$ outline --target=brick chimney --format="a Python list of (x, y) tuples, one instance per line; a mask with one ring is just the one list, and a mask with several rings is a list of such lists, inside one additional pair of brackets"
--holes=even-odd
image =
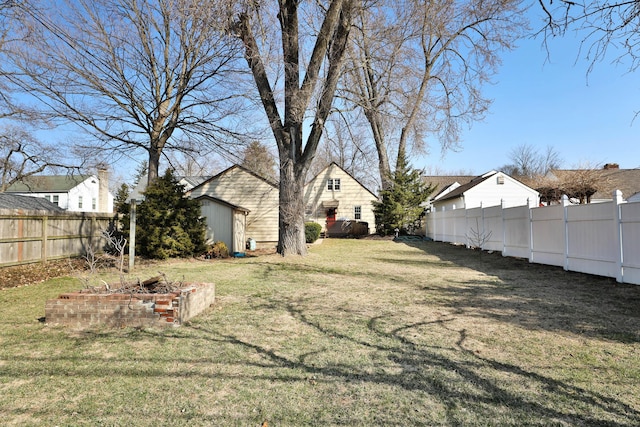
[(619, 169), (619, 164), (615, 163), (608, 163), (603, 166), (603, 169), (607, 170), (612, 169)]
[(108, 206), (109, 198), (109, 174), (107, 166), (102, 164), (97, 166), (99, 184), (98, 205), (97, 212), (108, 212), (109, 204)]

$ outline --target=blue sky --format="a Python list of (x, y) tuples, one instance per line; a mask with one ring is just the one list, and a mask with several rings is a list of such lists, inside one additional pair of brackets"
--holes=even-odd
[(618, 163), (621, 168), (640, 168), (640, 116), (634, 121), (635, 113), (640, 110), (640, 74), (628, 73), (628, 65), (600, 61), (588, 75), (589, 62), (582, 57), (578, 57), (581, 39), (567, 33), (565, 37), (552, 39), (549, 48), (549, 59), (540, 38), (522, 40), (517, 49), (503, 54), (499, 74), (494, 77), (494, 85), (485, 87), (484, 93), (494, 101), (484, 121), (474, 123), (471, 129), (462, 133), (461, 148), (458, 152), (447, 151), (442, 158), (439, 146), (435, 142), (429, 155), (412, 161), (415, 167), (437, 168), (445, 172), (456, 172), (463, 170), (476, 175), (509, 163), (509, 151), (522, 144), (537, 146), (542, 151), (550, 144), (560, 154), (565, 168), (575, 167), (581, 164), (602, 165), (606, 163)]

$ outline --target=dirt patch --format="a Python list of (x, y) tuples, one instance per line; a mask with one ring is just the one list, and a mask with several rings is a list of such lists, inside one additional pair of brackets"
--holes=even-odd
[(69, 275), (74, 271), (81, 271), (85, 269), (85, 261), (78, 259), (66, 259), (62, 260), (49, 261), (45, 264), (41, 263), (35, 263), (16, 266), (4, 267), (0, 268), (0, 289), (23, 286), (43, 282), (50, 279)]

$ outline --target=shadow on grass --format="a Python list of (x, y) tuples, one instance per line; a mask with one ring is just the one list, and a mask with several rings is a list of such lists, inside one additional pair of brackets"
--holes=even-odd
[[(289, 354), (238, 335), (219, 332), (215, 327), (193, 326), (197, 331), (217, 345), (224, 343), (240, 347), (246, 354), (259, 354), (264, 362), (246, 361), (247, 365), (271, 372), (270, 381), (291, 381), (291, 375), (282, 373), (281, 368), (294, 370), (319, 381), (353, 383), (365, 386), (371, 385), (401, 392), (417, 393), (427, 402), (435, 402), (444, 409), (446, 425), (468, 424), (469, 419), (476, 420), (478, 425), (595, 425), (634, 426), (640, 424), (640, 412), (622, 401), (507, 363), (481, 356), (466, 347), (466, 331), (450, 329), (446, 319), (404, 325), (388, 330), (384, 327), (392, 320), (389, 316), (368, 317), (365, 336), (356, 336), (348, 330), (323, 324), (306, 313), (304, 302), (279, 299), (268, 302), (270, 310), (284, 310), (300, 323), (310, 328), (324, 340), (337, 340), (336, 349), (315, 350), (297, 354)], [(360, 365), (356, 362), (317, 362), (317, 354), (345, 351), (349, 348), (369, 352), (385, 360), (382, 368)], [(426, 328), (444, 328), (455, 340), (453, 346), (431, 345), (410, 338)], [(444, 420), (423, 418), (416, 414), (402, 420), (403, 425), (431, 425)], [(390, 414), (389, 419), (375, 418), (381, 425), (397, 425), (399, 420)]]
[[(467, 280), (450, 276), (448, 285), (439, 288), (438, 292), (451, 297), (452, 305), (456, 310), (515, 324), (532, 330), (539, 329), (577, 334), (626, 343), (640, 343), (640, 286), (616, 283), (614, 279), (567, 271), (559, 267), (529, 263), (528, 260), (504, 257), (499, 253), (478, 252), (445, 243), (427, 242), (407, 242), (402, 244), (417, 248), (438, 260), (432, 264), (438, 268), (461, 267), (483, 273), (484, 278)], [(377, 261), (399, 265), (420, 266), (425, 261), (405, 258), (381, 259)], [(417, 284), (419, 290), (433, 290), (428, 286)]]

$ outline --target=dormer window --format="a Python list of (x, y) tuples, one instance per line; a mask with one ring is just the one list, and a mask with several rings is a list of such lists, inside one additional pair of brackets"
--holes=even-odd
[(330, 178), (328, 179), (327, 180), (327, 190), (332, 191), (340, 191), (340, 179), (338, 178)]

